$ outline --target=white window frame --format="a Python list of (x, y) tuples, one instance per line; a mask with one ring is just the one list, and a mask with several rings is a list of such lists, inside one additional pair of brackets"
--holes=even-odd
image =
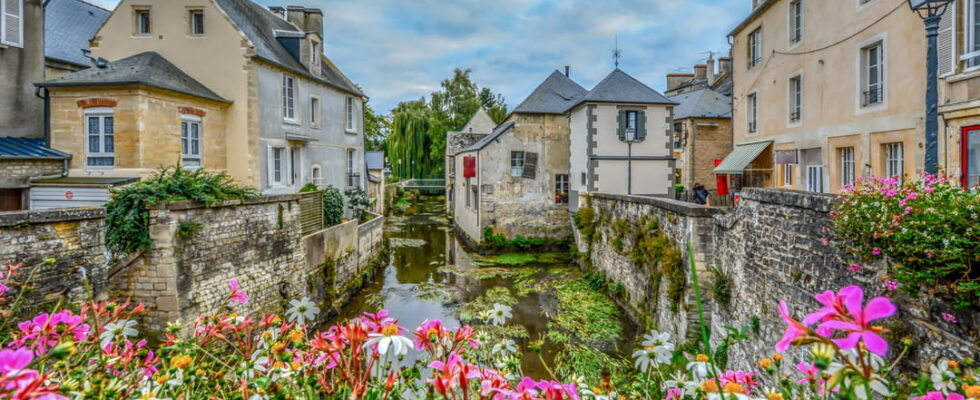
[(287, 74), (283, 74), (281, 95), (282, 97), (282, 116), (284, 121), (290, 123), (294, 124), (298, 123), (296, 110), (297, 88), (296, 78)]
[[(976, 21), (975, 14), (977, 5), (977, 0), (967, 0), (965, 10), (966, 11), (964, 16), (966, 20), (964, 26), (966, 28), (964, 33), (965, 39), (965, 46), (964, 55), (959, 58), (965, 62), (965, 67), (964, 72), (980, 70), (980, 30), (977, 25), (980, 21)], [(956, 22), (953, 22), (954, 30), (953, 38), (956, 39), (955, 30)]]
[[(23, 0), (0, 0), (0, 42), (4, 45), (21, 48), (24, 48), (24, 7)], [(9, 20), (15, 20), (17, 25), (17, 41), (7, 37), (8, 23), (14, 22)], [(17, 14), (8, 14), (7, 9), (10, 4), (15, 4), (18, 8)]]
[(639, 117), (640, 111), (634, 110), (626, 110), (624, 113), (624, 118), (626, 119), (624, 136), (625, 136), (626, 141), (636, 141), (639, 121)]
[[(888, 83), (888, 75), (889, 71), (888, 64), (888, 48), (887, 33), (883, 33), (858, 44), (856, 55), (858, 61), (856, 64), (856, 82), (858, 82), (856, 93), (855, 92), (856, 100), (855, 108), (857, 114), (880, 111), (888, 108), (888, 96), (889, 92)], [(865, 93), (870, 90), (868, 77), (870, 73), (869, 50), (876, 46), (880, 47), (880, 66), (878, 74), (880, 79), (880, 101), (877, 103), (865, 105)]]
[(310, 117), (309, 115), (310, 122), (310, 126), (314, 128), (320, 128), (322, 124), (322, 106), (321, 101), (319, 97), (311, 94), (310, 99)]
[(321, 69), (322, 45), (320, 41), (310, 38), (311, 54), (311, 60), (312, 72), (317, 75), (321, 75)]
[(762, 27), (759, 26), (748, 34), (748, 69), (752, 69), (761, 64), (763, 47)]
[[(107, 171), (112, 170), (116, 167), (115, 146), (115, 130), (114, 109), (107, 107), (94, 107), (84, 110), (84, 117), (85, 145), (86, 154), (85, 169), (92, 171)], [(99, 132), (94, 135), (98, 137), (98, 151), (91, 151), (90, 136), (93, 136), (90, 130), (90, 119), (95, 117), (98, 121)], [(112, 158), (112, 163), (109, 165), (89, 165), (89, 160), (93, 158)], [(107, 134), (105, 130), (107, 118), (111, 118), (112, 133)], [(112, 137), (112, 151), (106, 151), (107, 136)]]
[[(788, 124), (791, 126), (798, 126), (802, 124), (803, 117), (804, 87), (803, 75), (799, 71), (789, 77), (787, 81), (788, 109)], [(797, 114), (795, 120), (793, 113)]]
[(522, 151), (511, 151), (511, 160), (510, 164), (511, 174), (512, 177), (522, 177), (525, 164), (526, 160), (526, 152)]
[(898, 176), (898, 179), (902, 179), (904, 175), (904, 142), (883, 143), (883, 150), (885, 158), (885, 173), (886, 177)]
[(804, 22), (805, 16), (803, 0), (791, 0), (789, 3), (789, 8), (788, 36), (790, 48), (792, 48), (803, 42), (805, 33), (804, 28)]
[(824, 171), (825, 169), (823, 165), (807, 165), (807, 190), (811, 192), (820, 193), (824, 193)]
[(854, 147), (845, 147), (839, 148), (840, 168), (841, 168), (840, 175), (840, 184), (842, 187), (846, 185), (854, 185), (856, 178), (856, 169), (854, 153)]
[[(348, 148), (346, 151), (346, 155), (347, 187), (360, 187), (360, 180), (359, 182), (360, 175), (356, 167), (357, 165), (357, 149), (353, 148)], [(354, 180), (355, 178), (359, 180), (356, 183)]]
[(321, 187), (323, 183), (322, 167), (318, 164), (313, 164), (310, 169), (311, 171), (310, 182), (317, 186), (317, 187)]
[[(152, 36), (153, 32), (152, 33), (153, 24), (151, 8), (144, 6), (140, 6), (138, 7), (134, 7), (133, 11), (134, 25), (134, 35), (140, 37), (147, 37)], [(144, 12), (147, 16), (146, 21), (146, 25), (144, 26), (141, 16)]]
[(783, 169), (782, 178), (782, 187), (793, 187), (793, 164), (781, 164)]
[[(289, 175), (288, 168), (288, 147), (281, 145), (269, 145), (268, 165), (269, 171), (268, 173), (269, 187), (282, 187), (286, 186), (286, 179)], [(278, 166), (278, 178), (276, 175)]]
[(556, 197), (555, 204), (569, 204), (569, 199), (564, 200), (566, 201), (561, 201), (560, 195), (563, 193), (570, 195), (570, 174), (556, 174), (555, 177), (556, 181), (555, 186)]
[[(190, 36), (204, 36), (206, 31), (206, 26), (205, 13), (203, 9), (197, 8), (188, 9), (188, 31)], [(195, 19), (198, 14), (200, 17), (200, 31), (197, 31), (197, 25)]]
[(746, 120), (747, 136), (753, 136), (758, 134), (758, 99), (757, 92), (754, 91), (747, 94), (746, 101)]
[(345, 101), (345, 129), (347, 133), (356, 133), (356, 126), (354, 118), (354, 98), (351, 96), (346, 96)]
[[(181, 165), (186, 169), (197, 169), (203, 167), (202, 152), (203, 154), (203, 122), (202, 118), (196, 115), (184, 114), (181, 117)], [(197, 126), (197, 138), (192, 137), (192, 127)], [(197, 154), (192, 151), (194, 142), (197, 144)], [(189, 165), (187, 161), (194, 161), (197, 165)]]

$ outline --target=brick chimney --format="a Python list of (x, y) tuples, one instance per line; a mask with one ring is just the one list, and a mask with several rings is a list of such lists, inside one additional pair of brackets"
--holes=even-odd
[(667, 87), (666, 91), (669, 92), (674, 90), (690, 80), (696, 76), (693, 74), (669, 74), (666, 76), (667, 82)]

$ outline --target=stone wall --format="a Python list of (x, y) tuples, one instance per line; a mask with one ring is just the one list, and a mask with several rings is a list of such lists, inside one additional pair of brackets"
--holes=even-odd
[[(829, 232), (831, 219), (828, 213), (834, 198), (829, 195), (770, 189), (745, 189), (738, 208), (728, 211), (669, 200), (593, 193), (587, 204), (596, 211), (596, 234), (591, 246), (585, 246), (581, 232), (576, 232), (580, 252), (587, 252), (589, 265), (623, 288), (619, 298), (635, 320), (646, 327), (670, 332), (680, 344), (695, 338), (697, 322), (686, 244), (693, 240), (697, 270), (705, 296), (706, 318), (712, 327), (715, 346), (723, 338), (724, 326), (741, 327), (751, 325), (755, 316), (760, 319), (760, 334), (735, 344), (729, 351), (730, 367), (749, 367), (770, 353), (786, 327), (778, 316), (777, 305), (782, 298), (792, 305), (798, 316), (817, 308), (814, 293), (854, 285), (863, 286), (868, 297), (882, 294), (883, 267), (865, 266), (860, 273), (849, 272), (843, 253), (833, 245)], [(955, 359), (978, 354), (977, 341), (980, 319), (969, 312), (956, 312), (947, 304), (926, 294), (915, 300), (899, 294), (894, 299), (900, 310), (899, 315), (886, 321), (886, 328), (893, 328), (889, 340), (896, 344), (901, 337), (913, 337), (916, 344), (909, 356), (910, 365), (924, 365), (941, 357)], [(617, 247), (616, 220), (635, 221), (645, 217), (657, 217), (661, 229), (683, 253), (685, 279), (688, 283), (682, 303), (672, 310), (665, 285), (655, 286), (650, 272), (627, 256), (633, 244), (628, 237)], [(731, 301), (724, 303), (715, 300), (710, 286), (714, 277), (710, 267), (716, 267), (731, 280)], [(960, 322), (951, 325), (940, 318), (943, 312), (955, 314)]]
[(32, 159), (5, 159), (0, 161), (0, 188), (7, 187), (25, 187), (29, 186), (29, 181), (31, 177), (47, 176), (61, 174), (64, 170), (65, 164), (63, 160), (51, 159), (52, 160), (42, 159), (38, 160)]
[(19, 272), (18, 283), (30, 279), (30, 304), (36, 306), (56, 301), (63, 296), (71, 300), (84, 300), (90, 297), (103, 298), (106, 293), (107, 270), (104, 229), (105, 210), (100, 208), (8, 212), (0, 214), (0, 265), (23, 264), (24, 268)]

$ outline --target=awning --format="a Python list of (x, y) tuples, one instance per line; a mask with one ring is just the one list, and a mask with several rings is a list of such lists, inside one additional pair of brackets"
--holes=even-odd
[(769, 141), (758, 142), (736, 145), (733, 151), (725, 158), (721, 164), (714, 169), (714, 174), (743, 174), (745, 168), (761, 154), (772, 142)]

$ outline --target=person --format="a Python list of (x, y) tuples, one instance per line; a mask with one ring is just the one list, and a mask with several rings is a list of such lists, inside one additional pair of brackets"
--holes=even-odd
[(702, 205), (706, 204), (708, 200), (709, 192), (702, 184), (696, 183), (693, 190), (693, 199), (695, 203)]

